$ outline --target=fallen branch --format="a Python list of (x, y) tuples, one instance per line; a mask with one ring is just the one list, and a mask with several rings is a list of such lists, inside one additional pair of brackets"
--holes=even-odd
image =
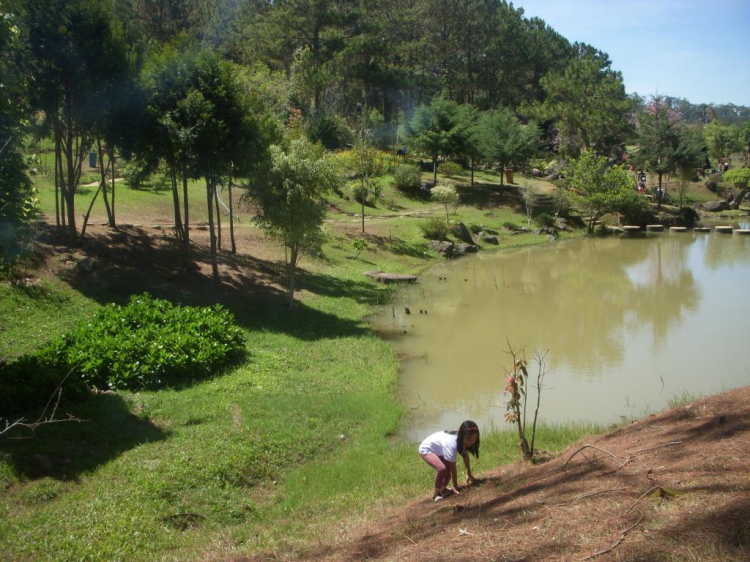
[[(25, 418), (20, 418), (11, 423), (6, 419), (4, 428), (0, 430), (0, 438), (15, 428), (24, 428), (30, 430), (32, 436), (26, 437), (15, 437), (12, 439), (26, 439), (33, 438), (36, 428), (42, 425), (72, 421), (79, 422), (86, 421), (73, 417), (70, 413), (66, 419), (55, 419), (56, 412), (62, 395), (62, 386), (75, 369), (75, 365), (63, 378), (51, 395), (48, 401), (38, 419), (32, 423), (26, 423)], [(54, 399), (54, 404), (50, 415), (45, 417), (48, 410)]]
[(556, 507), (570, 505), (580, 500), (595, 496), (613, 492), (622, 491), (627, 489), (626, 487), (617, 488), (604, 490), (603, 490), (583, 495), (575, 498), (569, 502), (564, 502), (556, 505)]
[(656, 490), (659, 489), (659, 485), (651, 488), (646, 492), (639, 497), (622, 515), (623, 516), (630, 512), (642, 499)]
[(565, 463), (563, 469), (567, 469), (567, 466), (574, 456), (575, 457), (578, 453), (588, 448), (591, 448), (605, 453), (609, 455), (616, 460), (618, 460), (616, 456), (610, 452), (592, 445), (585, 445), (579, 449), (572, 454)]
[(630, 454), (628, 458), (624, 462), (614, 469), (603, 473), (602, 472), (601, 477), (618, 471), (634, 460), (639, 455), (643, 453), (663, 448), (672, 446), (681, 445), (683, 441), (675, 441), (668, 443), (647, 448), (638, 450)]
[(625, 538), (627, 533), (638, 525), (642, 520), (646, 516), (642, 515), (634, 524), (620, 532), (620, 536), (614, 544), (607, 548), (597, 552), (585, 558), (581, 559), (581, 562), (593, 559), (599, 556), (607, 553), (613, 550), (623, 542)]

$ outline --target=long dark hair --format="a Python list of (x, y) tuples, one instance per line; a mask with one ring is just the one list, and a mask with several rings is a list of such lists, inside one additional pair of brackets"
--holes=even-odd
[[(470, 420), (466, 420), (461, 425), (457, 433), (457, 451), (462, 455), (466, 452), (470, 452), (477, 458), (479, 457), (480, 437), (480, 433), (477, 424)], [(465, 435), (471, 433), (476, 433), (477, 437), (476, 442), (471, 446), (467, 448), (464, 448), (463, 440)], [(447, 433), (456, 434), (453, 430)]]

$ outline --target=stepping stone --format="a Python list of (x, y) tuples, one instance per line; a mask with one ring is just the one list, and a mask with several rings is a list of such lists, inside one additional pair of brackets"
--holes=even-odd
[(650, 225), (647, 225), (646, 227), (648, 231), (663, 231), (664, 229), (664, 225), (658, 224), (654, 224)]
[(695, 227), (694, 230), (696, 232), (706, 233), (711, 231), (710, 227)]
[(670, 231), (675, 232), (686, 232), (687, 230), (687, 228), (686, 227), (676, 226), (672, 226), (671, 228), (670, 226)]
[(627, 225), (622, 227), (626, 233), (637, 233), (641, 231), (641, 227), (636, 225)]
[(732, 233), (734, 229), (732, 228), (734, 227), (726, 225), (723, 225), (719, 226), (715, 226), (714, 228), (716, 232), (723, 233)]
[(608, 227), (608, 231), (613, 234), (621, 234), (623, 233), (623, 229), (619, 227), (610, 226), (612, 227)]
[(750, 235), (750, 229), (739, 229), (735, 230), (735, 233), (742, 235)]

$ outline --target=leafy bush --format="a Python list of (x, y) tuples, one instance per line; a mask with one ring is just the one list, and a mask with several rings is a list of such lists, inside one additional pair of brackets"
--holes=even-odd
[(629, 199), (620, 207), (620, 212), (626, 224), (644, 226), (655, 221), (654, 213), (649, 203), (644, 199), (639, 197), (634, 199)]
[(473, 234), (477, 234), (483, 231), (484, 230), (482, 226), (480, 225), (474, 224), (470, 224), (468, 228), (469, 231)]
[(699, 218), (698, 212), (694, 208), (690, 207), (682, 207), (680, 210), (680, 219), (682, 226), (693, 227)]
[(433, 218), (419, 225), (420, 230), (423, 232), (425, 238), (429, 240), (448, 240), (448, 227), (445, 222), (437, 218)]
[(354, 134), (347, 124), (343, 117), (333, 114), (321, 114), (310, 119), (307, 125), (307, 134), (309, 139), (313, 142), (319, 142), (326, 148), (330, 150), (339, 149), (351, 145), (354, 139)]
[(379, 194), (370, 190), (367, 186), (363, 186), (358, 181), (351, 189), (352, 193), (352, 197), (356, 202), (362, 203), (364, 198), (364, 204), (373, 207), (379, 195)]
[(704, 184), (707, 189), (715, 193), (719, 191), (719, 185), (722, 179), (721, 174), (710, 174), (706, 179)]
[(438, 165), (438, 173), (447, 177), (454, 177), (460, 175), (463, 169), (460, 164), (453, 162), (446, 162)]
[(541, 226), (550, 227), (554, 228), (556, 225), (556, 220), (554, 216), (548, 213), (541, 213), (535, 219), (537, 223)]
[(510, 221), (506, 221), (504, 222), (503, 223), (503, 227), (511, 231), (515, 231), (520, 230), (521, 227), (515, 223)]
[[(83, 323), (32, 356), (24, 356), (11, 363), (0, 366), (0, 395), (15, 396), (28, 407), (31, 400), (44, 401), (68, 372), (75, 368), (75, 381), (66, 381), (65, 394), (71, 386), (75, 395), (81, 391), (79, 383), (99, 389), (152, 389), (180, 385), (207, 377), (240, 360), (246, 354), (243, 331), (236, 326), (232, 314), (219, 306), (201, 308), (176, 306), (167, 301), (154, 299), (145, 294), (132, 297), (127, 307), (111, 304), (100, 310), (92, 320)], [(34, 397), (25, 388), (34, 388)], [(27, 382), (31, 376), (34, 386)]]
[(394, 184), (397, 189), (405, 191), (417, 189), (421, 188), (421, 172), (417, 166), (407, 165), (402, 165), (397, 168), (394, 174)]

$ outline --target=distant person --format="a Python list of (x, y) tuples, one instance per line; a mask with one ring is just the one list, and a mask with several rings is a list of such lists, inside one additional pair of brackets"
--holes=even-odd
[[(459, 494), (456, 464), (458, 453), (462, 456), (467, 474), (467, 484), (472, 484), (475, 480), (470, 467), (469, 452), (478, 458), (480, 442), (480, 432), (475, 422), (466, 419), (461, 425), (458, 431), (441, 431), (433, 434), (424, 439), (419, 447), (419, 453), (426, 463), (436, 470), (433, 498), (436, 502), (453, 493)], [(453, 490), (447, 486), (452, 478)]]

